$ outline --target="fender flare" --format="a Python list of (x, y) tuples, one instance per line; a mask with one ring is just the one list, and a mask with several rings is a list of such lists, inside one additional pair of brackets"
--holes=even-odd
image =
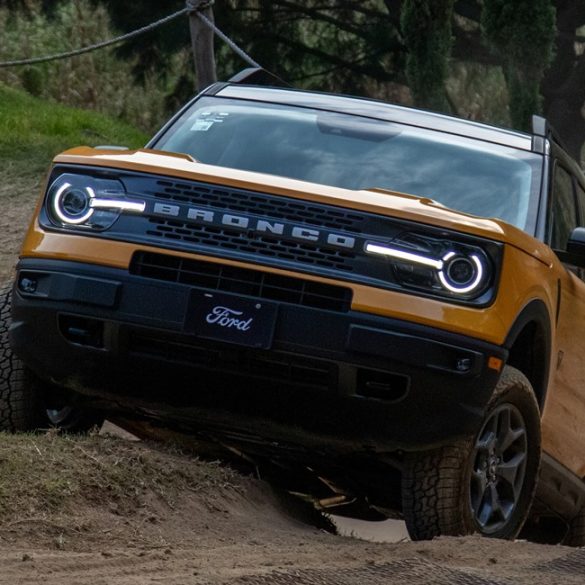
[(542, 338), (544, 357), (541, 363), (536, 363), (532, 383), (541, 411), (543, 410), (546, 399), (551, 362), (552, 336), (551, 317), (545, 304), (541, 299), (536, 299), (529, 302), (518, 315), (509, 331), (504, 343), (505, 347), (509, 352), (525, 327), (534, 322), (542, 333)]

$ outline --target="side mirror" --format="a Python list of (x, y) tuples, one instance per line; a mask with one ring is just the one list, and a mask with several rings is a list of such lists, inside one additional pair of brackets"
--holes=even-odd
[(567, 246), (567, 252), (571, 254), (580, 255), (584, 256), (585, 260), (585, 227), (577, 227), (573, 229), (570, 235)]
[(567, 252), (563, 256), (562, 260), (569, 263), (582, 268), (585, 268), (585, 227), (575, 227), (571, 233), (567, 245)]

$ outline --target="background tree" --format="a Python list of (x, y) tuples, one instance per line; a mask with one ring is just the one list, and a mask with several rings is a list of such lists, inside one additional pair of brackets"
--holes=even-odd
[(415, 101), (420, 106), (445, 112), (450, 109), (446, 98), (445, 83), (448, 73), (448, 62), (451, 54), (452, 38), (453, 0), (404, 0), (401, 16), (401, 25), (406, 52), (406, 77)]
[[(557, 128), (569, 151), (578, 158), (585, 136), (585, 120), (581, 112), (585, 103), (585, 38), (579, 29), (585, 25), (585, 1), (577, 0), (361, 0), (218, 0), (214, 6), (216, 22), (261, 64), (298, 87), (371, 96), (446, 111), (477, 119), (528, 129), (531, 114), (542, 111)], [(193, 66), (188, 60), (189, 34), (186, 18), (174, 22), (117, 49), (119, 57), (133, 59), (136, 78), (143, 81), (155, 73), (163, 79), (169, 72), (167, 107), (172, 110), (194, 93)], [(97, 5), (106, 5), (117, 28), (124, 32), (148, 23), (184, 6), (184, 0), (134, 0), (130, 4), (112, 0), (91, 0)], [(219, 41), (216, 45), (219, 77), (225, 79), (247, 65)], [(27, 9), (42, 6), (49, 13), (62, 4), (80, 0), (0, 0), (0, 7)], [(168, 65), (176, 54), (184, 55), (180, 71)]]
[(578, 158), (581, 152), (585, 138), (585, 119), (583, 115), (585, 104), (585, 36), (580, 31), (585, 25), (585, 2), (581, 0), (556, 0), (556, 34), (554, 44), (554, 58), (541, 83), (541, 92), (544, 100), (543, 105), (544, 113), (559, 133), (569, 152)]
[(484, 0), (482, 22), (487, 40), (495, 47), (501, 60), (510, 95), (511, 122), (517, 129), (530, 130), (532, 114), (541, 112), (540, 85), (546, 71), (550, 65), (555, 34), (555, 10), (550, 0), (516, 0), (512, 3), (508, 0)]

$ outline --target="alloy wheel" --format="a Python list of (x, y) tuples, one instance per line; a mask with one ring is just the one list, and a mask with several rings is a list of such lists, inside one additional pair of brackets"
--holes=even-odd
[(528, 439), (525, 421), (519, 409), (507, 402), (496, 407), (489, 415), (475, 441), (472, 457), (473, 464), (470, 487), (470, 503), (473, 517), (480, 531), (487, 535), (494, 534), (506, 526), (517, 506), (524, 484), (528, 454)]

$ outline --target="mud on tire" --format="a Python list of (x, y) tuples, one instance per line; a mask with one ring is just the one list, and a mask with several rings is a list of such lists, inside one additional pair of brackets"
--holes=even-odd
[(405, 459), (402, 481), (402, 494), (403, 512), (409, 533), (413, 540), (431, 539), (440, 535), (462, 535), (477, 532), (487, 536), (509, 539), (516, 537), (526, 519), (534, 493), (540, 461), (540, 413), (531, 385), (523, 374), (510, 366), (506, 366), (487, 408), (481, 427), (473, 438), (427, 452), (408, 454)]

